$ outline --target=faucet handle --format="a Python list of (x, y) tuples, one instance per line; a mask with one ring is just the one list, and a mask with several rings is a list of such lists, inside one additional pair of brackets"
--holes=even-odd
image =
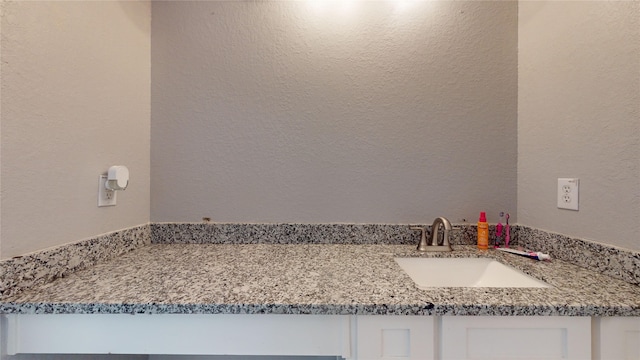
[(426, 230), (426, 226), (410, 226), (411, 231), (412, 230), (417, 230), (421, 231), (421, 238), (417, 248), (417, 250), (422, 251), (426, 251), (427, 247)]

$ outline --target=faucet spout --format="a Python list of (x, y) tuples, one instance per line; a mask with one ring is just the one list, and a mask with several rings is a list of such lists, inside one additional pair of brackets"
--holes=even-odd
[[(430, 237), (428, 242), (430, 246), (450, 246), (449, 239), (449, 234), (452, 229), (451, 224), (449, 220), (443, 217), (439, 217), (434, 220), (431, 228), (431, 232)], [(439, 241), (439, 229), (442, 225), (443, 229), (443, 234), (442, 241)]]

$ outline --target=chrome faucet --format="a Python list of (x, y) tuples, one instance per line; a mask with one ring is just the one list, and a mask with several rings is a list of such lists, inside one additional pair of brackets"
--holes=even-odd
[[(445, 217), (437, 217), (434, 221), (431, 227), (431, 231), (428, 241), (426, 237), (426, 227), (411, 227), (412, 230), (421, 230), (421, 239), (417, 247), (418, 251), (426, 252), (435, 251), (452, 251), (449, 239), (449, 234), (452, 229), (451, 223)], [(438, 238), (439, 230), (442, 225), (443, 231), (443, 236), (441, 242)]]

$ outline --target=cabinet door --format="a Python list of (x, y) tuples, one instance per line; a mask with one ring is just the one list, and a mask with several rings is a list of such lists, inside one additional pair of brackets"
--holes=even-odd
[(489, 360), (506, 359), (571, 359), (580, 360), (591, 359), (591, 317), (492, 317), (476, 316), (470, 317), (444, 316), (442, 320), (441, 347), (442, 359), (485, 359)]
[(434, 318), (422, 316), (375, 316), (356, 316), (357, 326), (356, 359), (363, 360), (388, 359), (425, 360), (434, 359)]
[(599, 346), (600, 350), (599, 359), (608, 360), (635, 360), (640, 359), (640, 318), (636, 317), (608, 317), (599, 319), (600, 325), (600, 342)]

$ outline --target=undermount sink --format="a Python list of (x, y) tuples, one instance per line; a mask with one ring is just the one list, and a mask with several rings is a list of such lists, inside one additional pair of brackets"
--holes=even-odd
[(551, 286), (518, 270), (505, 265), (495, 260), (487, 258), (395, 258), (395, 260), (416, 284), (418, 288), (423, 289), (438, 287), (496, 287), (519, 288), (546, 288)]

